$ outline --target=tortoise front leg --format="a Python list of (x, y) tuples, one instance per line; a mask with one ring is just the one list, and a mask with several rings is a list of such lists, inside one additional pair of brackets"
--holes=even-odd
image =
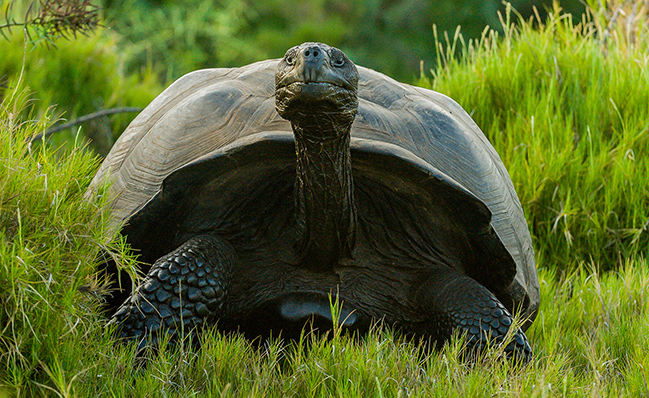
[[(435, 338), (438, 344), (442, 344), (449, 339), (456, 330), (467, 335), (467, 343), (470, 348), (479, 350), (486, 346), (488, 342), (497, 344), (501, 342), (509, 330), (513, 320), (511, 315), (499, 300), (485, 287), (462, 273), (449, 268), (435, 270), (416, 292), (414, 299), (421, 307), (422, 312), (426, 318), (418, 327), (422, 329), (414, 332), (431, 335)], [(528, 359), (532, 353), (525, 334), (519, 329), (515, 334), (512, 341), (505, 347), (505, 353), (516, 358)]]
[(207, 235), (193, 237), (177, 249), (154, 263), (143, 282), (118, 310), (113, 317), (113, 321), (119, 324), (120, 337), (140, 339), (150, 333), (154, 340), (161, 329), (175, 337), (189, 332), (194, 329), (224, 316), (227, 311), (227, 295), (231, 281), (231, 275), (235, 260), (235, 251), (229, 243), (222, 239)]

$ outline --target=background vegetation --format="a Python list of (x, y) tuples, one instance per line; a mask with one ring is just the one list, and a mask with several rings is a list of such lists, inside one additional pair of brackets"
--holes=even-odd
[[(38, 100), (33, 106), (35, 116), (43, 116), (51, 105), (56, 105), (57, 112), (50, 117), (69, 120), (103, 109), (145, 106), (169, 83), (187, 72), (202, 68), (237, 66), (272, 57), (281, 57), (288, 48), (308, 40), (322, 41), (343, 49), (359, 64), (373, 68), (407, 82), (413, 82), (420, 73), (420, 60), (428, 67), (435, 65), (434, 23), (439, 32), (450, 31), (461, 25), (466, 38), (479, 37), (485, 26), (502, 29), (496, 12), (505, 8), (500, 0), (444, 0), (432, 2), (417, 0), (380, 1), (376, 0), (268, 0), (264, 1), (238, 0), (203, 1), (197, 0), (0, 0), (0, 14), (6, 19), (0, 32), (9, 39), (2, 47), (4, 56), (0, 57), (0, 80), (15, 80), (22, 64), (25, 42), (20, 22), (28, 22), (29, 43), (24, 78)], [(104, 154), (135, 114), (122, 114), (83, 125), (82, 136), (88, 137), (95, 152)], [(525, 16), (533, 15), (532, 6), (536, 5), (543, 16), (551, 0), (513, 0), (513, 5)], [(579, 0), (564, 0), (563, 8), (578, 15), (585, 10)], [(73, 139), (74, 133), (68, 131), (55, 137), (56, 144), (63, 144)], [(72, 42), (53, 39), (60, 34), (76, 38)], [(69, 4), (76, 4), (77, 14), (72, 13)]]
[[(502, 28), (496, 12), (505, 10), (504, 4), (497, 0), (444, 0), (432, 2), (417, 0), (382, 1), (378, 0), (287, 0), (206, 2), (197, 0), (174, 1), (168, 0), (106, 0), (108, 22), (130, 42), (134, 43), (129, 64), (139, 66), (152, 62), (161, 66), (163, 75), (168, 78), (176, 78), (190, 70), (218, 66), (232, 67), (264, 59), (281, 57), (292, 46), (307, 41), (321, 41), (342, 49), (357, 63), (380, 71), (401, 80), (411, 81), (419, 74), (421, 60), (430, 65), (434, 62), (434, 36), (432, 25), (436, 24), (438, 31), (453, 31), (460, 25), (466, 38), (479, 37), (487, 25), (498, 30)], [(546, 8), (551, 7), (552, 1), (513, 0), (512, 4), (522, 15), (531, 16), (535, 5), (544, 16)], [(578, 14), (584, 13), (584, 7), (578, 0), (563, 1), (564, 10)]]
[[(202, 350), (164, 347), (142, 359), (135, 356), (133, 345), (117, 345), (98, 310), (103, 284), (93, 273), (101, 252), (128, 267), (135, 262), (118, 236), (111, 236), (106, 227), (108, 215), (102, 195), (84, 199), (84, 193), (99, 161), (76, 130), (47, 139), (47, 146), (29, 142), (31, 137), (47, 130), (64, 109), (68, 118), (106, 107), (143, 106), (172, 78), (204, 62), (222, 65), (244, 63), (249, 55), (278, 41), (270, 27), (292, 18), (284, 8), (265, 14), (245, 2), (195, 3), (196, 12), (214, 19), (204, 25), (188, 23), (187, 8), (172, 2), (132, 3), (124, 20), (64, 42), (34, 29), (29, 40), (50, 39), (57, 47), (25, 45), (24, 34), (15, 27), (2, 44), (0, 76), (4, 76), (0, 116), (0, 397), (25, 396), (392, 396), (649, 396), (649, 268), (647, 262), (649, 211), (647, 199), (649, 112), (647, 1), (590, 3), (588, 17), (570, 15), (556, 8), (531, 20), (505, 12), (501, 29), (486, 31), (474, 41), (454, 34), (430, 43), (424, 65), (437, 66), (420, 74), (417, 83), (450, 95), (469, 111), (493, 143), (509, 169), (526, 212), (535, 243), (543, 300), (538, 318), (527, 334), (536, 355), (526, 366), (504, 360), (496, 347), (474, 363), (460, 361), (461, 338), (438, 352), (427, 352), (382, 328), (358, 342), (335, 331), (330, 340), (313, 340), (308, 346), (272, 341), (257, 350), (242, 338), (205, 331)], [(299, 38), (322, 33), (323, 42), (351, 28), (345, 19), (339, 29), (331, 19), (314, 17), (319, 30), (282, 27)], [(388, 19), (397, 2), (358, 6), (358, 17), (379, 7), (377, 18)], [(152, 40), (143, 46), (147, 30), (146, 9), (165, 29), (148, 30)], [(110, 13), (123, 3), (107, 2), (105, 25), (112, 24)], [(112, 129), (122, 129), (128, 118), (112, 117)], [(250, 28), (250, 40), (233, 41), (227, 37), (241, 37), (241, 30)], [(336, 10), (336, 2), (316, 3), (328, 12)], [(347, 51), (362, 59), (350, 43)], [(169, 64), (156, 54), (170, 54)], [(379, 23), (376, 32), (390, 32)], [(190, 44), (186, 58), (181, 45)], [(202, 37), (206, 26), (215, 28)], [(188, 40), (178, 42), (176, 32)], [(425, 26), (421, 35), (432, 34)]]

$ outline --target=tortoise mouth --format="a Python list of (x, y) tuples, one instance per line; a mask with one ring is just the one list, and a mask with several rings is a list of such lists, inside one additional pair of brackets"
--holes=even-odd
[(281, 96), (301, 97), (302, 100), (307, 100), (318, 101), (325, 100), (331, 96), (340, 96), (345, 94), (349, 95), (353, 95), (355, 91), (342, 85), (331, 82), (314, 82), (292, 81), (285, 84), (278, 85), (276, 89), (276, 95)]
[(325, 78), (321, 81), (305, 81), (301, 78), (297, 76), (293, 75), (289, 75), (283, 79), (276, 85), (276, 89), (278, 90), (286, 88), (304, 86), (308, 86), (315, 87), (319, 86), (324, 87), (328, 87), (334, 89), (338, 88), (350, 91), (356, 91), (354, 85), (341, 78), (335, 79), (329, 79)]
[(279, 114), (284, 118), (293, 121), (294, 116), (301, 114), (314, 116), (323, 113), (340, 117), (341, 122), (351, 117), (353, 119), (356, 114), (358, 107), (358, 99), (356, 90), (350, 89), (337, 83), (327, 82), (314, 82), (293, 81), (276, 86), (276, 108)]

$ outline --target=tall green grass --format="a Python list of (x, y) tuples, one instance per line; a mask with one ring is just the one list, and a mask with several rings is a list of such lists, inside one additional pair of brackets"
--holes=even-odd
[(491, 30), (485, 30), (481, 40), (465, 43), (459, 35), (445, 38), (446, 48), (439, 42), (438, 62), (442, 67), (421, 78), (419, 83), (448, 95), (458, 101), (476, 120), (495, 147), (509, 170), (526, 213), (533, 236), (539, 262), (542, 266), (569, 269), (580, 262), (592, 260), (605, 270), (616, 268), (624, 259), (639, 252), (644, 253), (649, 246), (649, 156), (649, 44), (645, 18), (636, 14), (636, 18), (609, 23), (616, 8), (608, 13), (601, 7), (596, 14), (577, 22), (557, 9), (544, 21), (510, 21), (516, 17), (511, 11), (504, 18), (504, 37)]
[(95, 336), (102, 322), (98, 309), (98, 295), (101, 291), (101, 283), (97, 280), (95, 268), (99, 249), (113, 247), (105, 228), (104, 204), (97, 200), (87, 201), (82, 197), (99, 162), (79, 145), (63, 157), (50, 147), (29, 145), (29, 138), (34, 134), (43, 132), (48, 123), (32, 121), (25, 109), (29, 101), (26, 91), (12, 90), (2, 101), (0, 111), (0, 374), (0, 384), (14, 386), (26, 397), (37, 391), (44, 391), (61, 376), (60, 372), (78, 366), (82, 369), (92, 364), (79, 362), (96, 345)]
[[(137, 357), (134, 344), (117, 344), (98, 309), (104, 283), (95, 276), (96, 263), (104, 253), (130, 266), (132, 259), (118, 237), (110, 236), (104, 197), (83, 198), (98, 161), (77, 140), (68, 151), (56, 151), (56, 147), (28, 145), (28, 137), (47, 129), (47, 115), (35, 123), (28, 112), (30, 97), (20, 89), (7, 91), (0, 105), (0, 397), (204, 397), (392, 397), (515, 396), (534, 397), (649, 396), (649, 266), (647, 262), (645, 232), (629, 235), (646, 221), (646, 182), (646, 104), (647, 88), (641, 47), (646, 50), (647, 38), (637, 30), (632, 44), (600, 13), (595, 21), (578, 26), (557, 12), (546, 24), (507, 26), (506, 35), (497, 40), (487, 33), (482, 41), (464, 49), (465, 61), (447, 55), (445, 67), (423, 82), (452, 95), (469, 110), (491, 138), (510, 169), (532, 227), (539, 258), (542, 302), (538, 317), (527, 333), (536, 356), (526, 365), (507, 361), (495, 347), (473, 362), (461, 360), (461, 337), (438, 351), (426, 351), (389, 330), (380, 328), (359, 340), (334, 331), (328, 340), (305, 335), (304, 344), (273, 340), (256, 347), (239, 336), (224, 336), (209, 328), (200, 337), (202, 349), (162, 344), (158, 351)], [(631, 93), (622, 96), (622, 86)], [(616, 235), (619, 242), (608, 244)]]

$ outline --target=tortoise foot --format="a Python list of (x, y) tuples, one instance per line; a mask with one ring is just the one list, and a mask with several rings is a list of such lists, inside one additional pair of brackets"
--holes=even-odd
[(227, 296), (235, 254), (230, 244), (216, 237), (204, 235), (192, 238), (176, 250), (161, 258), (153, 265), (143, 282), (115, 313), (112, 321), (117, 323), (121, 337), (139, 339), (143, 345), (145, 338), (150, 336), (154, 342), (162, 330), (171, 335), (172, 339), (188, 334), (193, 330), (224, 315), (227, 311)]
[[(512, 317), (504, 306), (490, 293), (482, 299), (472, 305), (459, 306), (451, 313), (455, 323), (459, 324), (459, 330), (467, 335), (467, 344), (471, 349), (479, 351), (491, 344), (502, 344), (513, 322)], [(531, 358), (532, 350), (523, 331), (518, 328), (511, 339), (504, 348), (506, 355), (511, 358), (518, 360), (527, 360)]]
[[(438, 345), (443, 344), (456, 332), (467, 335), (467, 345), (471, 351), (480, 351), (489, 345), (503, 344), (513, 322), (513, 318), (501, 302), (486, 288), (474, 280), (454, 270), (441, 270), (436, 272), (418, 293), (418, 300), (424, 307), (425, 313), (430, 314), (429, 320), (425, 322), (429, 334), (436, 337)], [(514, 332), (513, 337), (504, 348), (506, 355), (511, 358), (525, 361), (531, 358), (532, 350), (523, 331), (519, 329)]]

